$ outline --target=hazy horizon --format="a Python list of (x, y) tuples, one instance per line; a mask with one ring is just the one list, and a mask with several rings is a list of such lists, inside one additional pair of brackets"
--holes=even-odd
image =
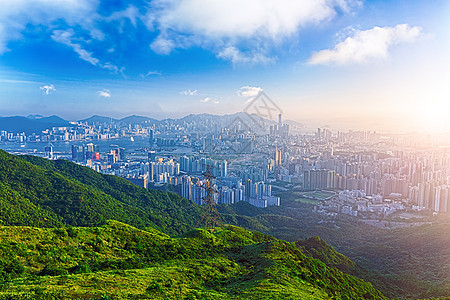
[[(323, 121), (317, 120), (304, 120), (284, 119), (283, 117), (283, 122), (293, 122), (303, 126), (294, 128), (294, 132), (298, 132), (313, 133), (317, 131), (317, 128), (328, 129), (334, 132), (341, 131), (373, 131), (382, 133), (401, 134), (415, 134), (419, 133), (428, 135), (431, 134), (435, 136), (446, 135), (446, 133), (440, 132), (424, 132), (419, 130), (415, 130), (411, 128), (409, 130), (399, 127), (386, 127), (378, 126), (378, 123), (364, 124), (354, 123), (342, 121), (329, 119)], [(100, 113), (96, 114), (86, 114), (74, 119), (64, 117), (63, 115), (51, 114), (46, 115), (37, 113), (21, 115), (0, 115), (0, 117), (23, 117), (40, 116), (44, 117), (56, 116), (60, 117), (69, 122), (81, 121), (95, 116), (104, 117), (108, 117), (120, 120), (120, 119), (132, 116), (146, 117), (155, 119), (159, 121), (167, 119), (180, 119), (192, 115), (210, 114), (217, 116), (234, 115), (232, 114), (242, 113), (242, 111), (238, 111), (234, 113), (217, 114), (205, 112), (197, 113), (188, 113), (184, 114), (180, 113), (176, 115), (173, 114), (161, 115), (156, 116), (151, 114), (139, 114), (138, 112), (129, 114), (123, 114), (109, 115)], [(270, 121), (276, 122), (275, 118), (265, 118)]]
[(191, 113), (232, 114), (243, 110), (252, 97), (262, 90), (283, 110), (283, 118), (303, 123), (308, 127), (329, 126), (338, 128), (414, 132), (450, 133), (450, 122), (446, 115), (449, 110), (450, 50), (450, 26), (447, 16), (450, 11), (449, 1), (427, 3), (420, 1), (272, 1), (211, 1), (198, 0), (141, 2), (136, 0), (112, 5), (104, 1), (61, 1), (57, 4), (41, 0), (28, 1), (9, 1), (0, 14), (0, 116), (39, 114), (56, 115), (72, 120), (86, 118), (94, 114), (118, 117), (136, 114), (155, 118), (180, 117)]

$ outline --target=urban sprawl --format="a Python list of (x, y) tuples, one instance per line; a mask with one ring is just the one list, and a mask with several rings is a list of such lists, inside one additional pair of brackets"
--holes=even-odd
[[(290, 188), (299, 197), (316, 201), (315, 211), (330, 213), (340, 213), (365, 218), (384, 216), (397, 211), (427, 211), (436, 214), (448, 212), (450, 177), (450, 158), (448, 148), (432, 141), (429, 137), (415, 135), (383, 134), (371, 131), (334, 132), (327, 128), (319, 128), (313, 133), (302, 133), (300, 124), (293, 122), (283, 122), (280, 114), (277, 121), (248, 118), (243, 113), (228, 116), (192, 115), (179, 120), (147, 121), (136, 124), (126, 124), (119, 122), (71, 122), (70, 126), (49, 128), (41, 132), (28, 134), (0, 131), (1, 143), (17, 143), (17, 153), (31, 154), (21, 147), (25, 144), (33, 144), (35, 149), (30, 153), (52, 159), (68, 159), (102, 173), (120, 176), (144, 188), (158, 188), (175, 192), (201, 205), (206, 193), (203, 174), (208, 171), (215, 176), (214, 185), (217, 192), (214, 196), (217, 203), (231, 204), (244, 201), (261, 208), (283, 205), (283, 199), (278, 196), (280, 192)], [(127, 140), (132, 146), (136, 138), (145, 139), (145, 145), (125, 149), (119, 141)], [(69, 143), (69, 151), (55, 151), (55, 144)], [(110, 141), (110, 146), (99, 146), (99, 141)]]

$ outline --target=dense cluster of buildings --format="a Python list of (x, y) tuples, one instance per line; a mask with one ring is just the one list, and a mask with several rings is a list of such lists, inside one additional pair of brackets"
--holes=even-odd
[(450, 156), (445, 147), (431, 147), (416, 145), (412, 147), (408, 139), (394, 140), (386, 138), (382, 139), (378, 134), (350, 132), (346, 134), (333, 135), (325, 131), (318, 130), (314, 137), (300, 140), (300, 147), (285, 147), (284, 154), (288, 157), (282, 160), (282, 169), (280, 173), (290, 175), (283, 177), (292, 182), (303, 183), (303, 190), (318, 190), (322, 189), (360, 191), (371, 197), (379, 196), (388, 201), (394, 197), (401, 200), (403, 204), (418, 210), (431, 210), (437, 212), (448, 212), (448, 191), (450, 183)]
[[(265, 121), (255, 124), (251, 123), (255, 116), (247, 118), (242, 114), (231, 116), (191, 115), (183, 118), (133, 124), (110, 122), (98, 122), (90, 124), (79, 122), (72, 123), (73, 127), (56, 127), (34, 134), (0, 132), (0, 139), (21, 143), (26, 141), (47, 142), (43, 155), (51, 159), (57, 158), (49, 141), (74, 141), (68, 158), (103, 173), (121, 176), (143, 187), (167, 185), (185, 197), (199, 203), (204, 195), (202, 174), (208, 170), (216, 177), (215, 186), (218, 192), (216, 196), (217, 203), (234, 203), (246, 201), (260, 208), (280, 204), (280, 199), (272, 194), (273, 182), (289, 183), (302, 191), (330, 190), (338, 193), (328, 205), (329, 209), (353, 215), (364, 212), (381, 211), (388, 213), (395, 209), (429, 210), (439, 213), (448, 213), (450, 178), (450, 156), (446, 148), (415, 136), (404, 136), (365, 131), (332, 132), (329, 128), (320, 128), (312, 134), (299, 133), (299, 123), (284, 123), (280, 114), (277, 122)], [(141, 156), (131, 155), (136, 149), (127, 149), (122, 145), (111, 145), (106, 149), (99, 149), (98, 141), (109, 139), (131, 138), (144, 135), (148, 142), (145, 148), (139, 149)], [(358, 197), (350, 197), (344, 191), (357, 192)]]
[(0, 130), (0, 141), (8, 141), (20, 143), (25, 142), (27, 139), (27, 137), (25, 133), (24, 132), (20, 133), (9, 132), (4, 130)]
[(353, 216), (364, 216), (369, 217), (374, 215), (377, 216), (386, 216), (395, 212), (405, 210), (405, 206), (400, 199), (400, 195), (396, 194), (391, 194), (388, 199), (378, 194), (370, 196), (366, 194), (363, 190), (345, 190), (340, 192), (337, 196), (322, 202), (316, 206), (315, 210), (331, 211)]
[[(263, 208), (270, 206), (280, 206), (280, 198), (272, 195), (272, 189), (271, 185), (261, 182), (253, 183), (249, 178), (244, 184), (236, 178), (232, 177), (233, 178), (220, 178), (219, 182), (215, 184), (216, 192), (214, 195), (217, 203), (233, 204), (241, 201), (245, 201), (255, 206)], [(181, 177), (181, 195), (186, 198), (192, 200), (198, 204), (201, 204), (206, 194), (206, 190), (204, 186), (204, 182), (199, 176), (186, 176)]]
[(268, 175), (263, 176), (254, 170), (249, 170), (239, 173), (242, 177), (228, 176), (228, 160), (216, 160), (200, 155), (190, 156), (184, 155), (176, 158), (159, 155), (153, 150), (147, 151), (147, 160), (127, 160), (125, 149), (115, 145), (105, 154), (107, 159), (102, 159), (97, 145), (89, 143), (85, 145), (72, 145), (72, 158), (74, 162), (82, 163), (93, 168), (102, 173), (120, 176), (144, 188), (166, 185), (172, 186), (172, 190), (177, 192), (182, 196), (198, 204), (202, 204), (205, 193), (203, 173), (210, 172), (216, 179), (213, 186), (216, 190), (215, 199), (217, 203), (225, 203), (230, 204), (245, 201), (257, 207), (280, 206), (280, 198), (272, 195), (271, 185), (264, 182)]

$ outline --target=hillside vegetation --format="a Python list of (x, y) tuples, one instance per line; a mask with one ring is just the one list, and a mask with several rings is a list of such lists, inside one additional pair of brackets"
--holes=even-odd
[(104, 224), (107, 219), (114, 219), (140, 228), (153, 227), (170, 234), (180, 234), (195, 227), (200, 209), (190, 201), (172, 193), (143, 189), (119, 177), (100, 174), (88, 168), (80, 166), (64, 160), (52, 161), (36, 157), (27, 156), (17, 157), (0, 150), (0, 222), (4, 225), (22, 225), (46, 227), (60, 226), (63, 224), (73, 226), (94, 226)]
[(334, 248), (329, 245), (318, 237), (312, 237), (305, 240), (299, 241), (296, 242), (296, 246), (300, 248), (305, 254), (321, 261), (328, 266), (336, 268), (340, 270), (345, 273), (350, 274), (357, 272), (357, 265), (352, 261), (348, 258), (334, 250)]
[[(108, 220), (117, 220), (143, 230), (167, 238), (191, 232), (197, 224), (201, 207), (175, 194), (162, 191), (143, 189), (119, 177), (100, 174), (88, 168), (63, 160), (52, 161), (32, 156), (14, 156), (0, 150), (0, 226), (29, 226), (52, 237), (53, 231), (77, 240), (74, 249), (90, 249), (104, 244), (81, 240), (82, 236), (72, 236), (75, 232), (89, 232), (94, 229), (80, 227), (96, 227), (97, 232), (106, 226)], [(321, 260), (329, 273), (337, 269), (347, 274), (369, 281), (387, 296), (411, 298), (443, 297), (450, 294), (449, 268), (450, 264), (450, 229), (448, 221), (409, 229), (385, 230), (375, 229), (367, 224), (359, 223), (355, 227), (355, 220), (348, 217), (337, 218), (331, 222), (322, 222), (321, 218), (311, 212), (311, 207), (291, 200), (282, 206), (260, 209), (243, 202), (235, 205), (218, 206), (223, 222), (272, 235), (292, 242), (297, 241), (296, 245), (301, 254)], [(71, 252), (59, 261), (46, 260), (44, 254), (49, 257), (60, 251), (60, 248), (42, 252), (38, 247), (49, 244), (44, 238), (44, 243), (36, 244), (37, 253), (25, 247), (21, 250), (30, 253), (29, 263), (20, 255), (7, 256), (0, 265), (1, 276), (5, 280), (16, 278), (17, 291), (23, 288), (32, 293), (34, 288), (38, 289), (42, 282), (32, 284), (29, 278), (44, 278), (50, 282), (57, 277), (41, 277), (59, 274), (81, 281), (88, 277), (109, 276), (114, 277), (119, 270), (144, 270), (159, 260), (152, 256), (146, 261), (137, 250), (122, 252), (129, 256), (108, 256), (103, 262), (99, 253), (93, 261), (88, 250), (83, 255), (87, 259), (79, 259)], [(325, 241), (333, 245), (338, 251), (347, 255), (350, 259), (335, 251)], [(24, 273), (27, 281), (19, 288)], [(192, 253), (184, 253), (183, 257), (191, 258)], [(235, 297), (226, 291), (223, 297)], [(182, 261), (176, 261), (175, 266), (182, 266)], [(19, 248), (21, 242), (11, 242)], [(135, 242), (140, 250), (143, 243)], [(322, 238), (308, 238), (315, 234)], [(296, 244), (284, 243), (292, 248)], [(264, 267), (261, 274), (268, 273)], [(145, 280), (149, 278), (139, 272)], [(185, 276), (176, 273), (177, 278)], [(85, 268), (86, 272), (76, 271)]]
[[(326, 246), (331, 245), (336, 251), (324, 250), (322, 243), (314, 239), (310, 240), (313, 250), (306, 249), (307, 253), (340, 270), (368, 281), (385, 295), (392, 298), (411, 299), (440, 298), (449, 299), (450, 293), (450, 214), (444, 215), (434, 219), (433, 223), (409, 228), (387, 229), (377, 228), (359, 221), (353, 217), (342, 215), (333, 218), (313, 213), (311, 205), (295, 202), (282, 194), (282, 206), (263, 209), (253, 207), (247, 203), (239, 203), (226, 207), (227, 211), (246, 216), (258, 221), (267, 229), (262, 232), (289, 241), (297, 241), (304, 239), (298, 243), (299, 247), (312, 236), (319, 236), (321, 241), (326, 241)], [(357, 265), (353, 267), (346, 259), (342, 260), (334, 251), (344, 255)]]
[(293, 244), (259, 233), (232, 226), (211, 230), (197, 229), (177, 238), (172, 238), (157, 230), (144, 231), (116, 221), (107, 221), (105, 225), (98, 227), (39, 228), (18, 226), (0, 227), (0, 247), (2, 283), (0, 287), (0, 299), (95, 299), (110, 297), (114, 299), (235, 299), (385, 299), (382, 295), (368, 283), (329, 267), (317, 260), (305, 255)]

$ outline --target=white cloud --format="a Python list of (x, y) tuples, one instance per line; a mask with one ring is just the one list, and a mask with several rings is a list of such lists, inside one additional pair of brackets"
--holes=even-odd
[(162, 75), (162, 73), (158, 71), (150, 71), (144, 76), (158, 75)]
[(256, 51), (254, 50), (248, 53), (245, 53), (233, 46), (229, 46), (221, 50), (217, 55), (217, 57), (226, 60), (230, 61), (234, 64), (247, 64), (252, 65), (261, 63), (262, 64), (266, 64), (274, 62), (276, 58), (268, 57), (260, 50)]
[(56, 90), (53, 84), (49, 84), (51, 85), (45, 85), (41, 87), (40, 86), (40, 90), (43, 90), (44, 95), (48, 95), (52, 92), (56, 91)]
[(68, 26), (78, 25), (82, 28), (89, 31), (91, 35), (97, 38), (101, 38), (102, 34), (94, 25), (94, 20), (98, 17), (96, 10), (99, 0), (60, 0), (56, 1), (42, 0), (9, 0), (1, 2), (0, 17), (0, 54), (9, 50), (7, 46), (9, 41), (22, 38), (22, 33), (26, 28), (27, 25), (38, 25), (49, 26), (54, 22), (63, 19)]
[(238, 95), (244, 97), (252, 97), (256, 96), (261, 92), (264, 90), (260, 87), (242, 86), (237, 92)]
[(72, 29), (70, 29), (66, 31), (64, 30), (56, 30), (53, 32), (52, 39), (56, 41), (57, 42), (64, 44), (70, 47), (78, 54), (80, 58), (92, 64), (92, 65), (96, 65), (100, 62), (99, 61), (98, 59), (93, 57), (91, 52), (89, 52), (82, 48), (81, 45), (73, 42), (74, 36), (73, 38), (74, 33)]
[(212, 97), (206, 97), (200, 100), (200, 102), (204, 103), (208, 103), (219, 104), (220, 102), (216, 99), (210, 98)]
[(98, 91), (97, 94), (102, 97), (106, 98), (110, 98), (111, 97), (111, 93), (110, 90), (109, 90), (103, 89), (105, 90)]
[(320, 51), (313, 54), (308, 62), (311, 64), (330, 64), (343, 65), (355, 63), (364, 63), (373, 60), (387, 58), (390, 48), (394, 45), (402, 43), (411, 43), (417, 40), (422, 34), (422, 29), (416, 26), (412, 27), (407, 24), (400, 24), (394, 27), (375, 27), (371, 29), (363, 31), (356, 30), (352, 36), (337, 44), (334, 48)]
[[(140, 14), (138, 8), (132, 5), (130, 5), (126, 10), (120, 11), (115, 12), (110, 16), (106, 18), (106, 20), (111, 21), (119, 21), (123, 22), (124, 19), (128, 19), (135, 28), (137, 25), (137, 19), (140, 18)], [(123, 28), (123, 23), (122, 26)]]
[(360, 8), (363, 6), (363, 2), (361, 1), (355, 1), (339, 0), (335, 0), (337, 7), (345, 13), (352, 13), (356, 8)]
[(306, 0), (218, 0), (214, 1), (206, 0), (188, 0), (178, 1), (170, 0), (168, 1), (157, 1), (155, 6), (163, 8), (157, 14), (156, 25), (165, 32), (169, 29), (184, 33), (197, 34), (214, 38), (230, 38), (243, 37), (248, 38), (256, 35), (269, 37), (274, 39), (280, 36), (285, 36), (295, 33), (300, 27), (309, 23), (316, 23), (330, 19), (336, 15), (336, 9), (347, 10), (356, 5), (360, 5), (360, 1), (348, 0), (318, 0), (314, 1)]
[(155, 41), (151, 44), (151, 48), (158, 54), (170, 54), (175, 48), (187, 48), (193, 46), (198, 46), (214, 51), (219, 58), (229, 60), (235, 63), (266, 63), (272, 60), (266, 53), (267, 45), (278, 42), (297, 33), (302, 27), (327, 21), (335, 17), (338, 11), (346, 13), (361, 5), (361, 1), (351, 0), (249, 0), (245, 1), (237, 0), (157, 0), (152, 2), (152, 8), (144, 18), (150, 22), (149, 28), (155, 28), (160, 30), (160, 34)]
[(25, 80), (12, 79), (0, 78), (0, 82), (6, 83), (19, 84), (36, 84), (36, 82), (35, 81)]
[(174, 42), (174, 41), (162, 37), (158, 37), (150, 46), (151, 49), (158, 54), (163, 55), (167, 55), (171, 53), (171, 52), (176, 46)]
[(198, 95), (198, 91), (196, 90), (186, 90), (181, 92), (180, 93), (180, 94), (190, 96)]
[(0, 55), (8, 50), (8, 41), (23, 38), (22, 33), (36, 28), (52, 31), (54, 40), (72, 48), (80, 58), (94, 65), (115, 73), (121, 73), (122, 69), (109, 62), (104, 63), (99, 49), (93, 42), (106, 41), (102, 51), (110, 53), (116, 49), (120, 50), (120, 45), (112, 45), (106, 42), (112, 41), (104, 36), (110, 33), (103, 31), (105, 23), (111, 23), (127, 36), (124, 26), (128, 22), (138, 30), (140, 21), (148, 30), (156, 32), (158, 36), (149, 42), (152, 51), (166, 56), (176, 49), (184, 49), (198, 47), (211, 51), (219, 58), (237, 64), (267, 64), (276, 60), (271, 50), (279, 43), (290, 37), (296, 37), (298, 32), (304, 27), (328, 21), (336, 16), (338, 12), (349, 13), (362, 3), (358, 0), (220, 0), (158, 0), (148, 1), (148, 6), (127, 5), (124, 10), (113, 12), (106, 17), (101, 11), (100, 0), (3, 0), (0, 12)]
[[(103, 63), (82, 45), (88, 45), (94, 40), (102, 41), (106, 37), (99, 26), (100, 22), (115, 20), (122, 20), (128, 18), (133, 25), (136, 25), (136, 19), (138, 15), (137, 9), (132, 6), (121, 12), (114, 13), (108, 18), (100, 16), (97, 12), (100, 0), (60, 0), (56, 1), (44, 0), (7, 0), (1, 2), (0, 17), (0, 55), (9, 50), (7, 45), (11, 40), (15, 40), (23, 38), (23, 33), (37, 27), (41, 30), (43, 29), (52, 30), (52, 39), (70, 47), (78, 54), (80, 58), (94, 65), (110, 71), (114, 73), (122, 73), (124, 68), (120, 68), (109, 62)], [(76, 32), (90, 37), (91, 40), (77, 38), (73, 28), (76, 28)]]
[(162, 73), (158, 71), (149, 71), (145, 74), (140, 74), (140, 77), (143, 79), (150, 76), (157, 75), (162, 75)]
[(86, 61), (95, 66), (98, 66), (104, 69), (109, 70), (115, 73), (123, 72), (124, 68), (120, 68), (108, 62), (104, 63), (100, 63), (99, 59), (95, 58), (92, 53), (84, 49), (80, 44), (76, 42), (76, 38), (74, 37), (74, 33), (72, 29), (67, 30), (57, 30), (53, 31), (52, 38), (55, 41), (66, 45), (70, 47), (78, 54), (80, 58)]
[(103, 64), (99, 63), (98, 66), (104, 69), (110, 70), (112, 73), (117, 74), (121, 73), (123, 77), (124, 75), (124, 73), (125, 67), (119, 67), (110, 63), (111, 62), (107, 62)]

